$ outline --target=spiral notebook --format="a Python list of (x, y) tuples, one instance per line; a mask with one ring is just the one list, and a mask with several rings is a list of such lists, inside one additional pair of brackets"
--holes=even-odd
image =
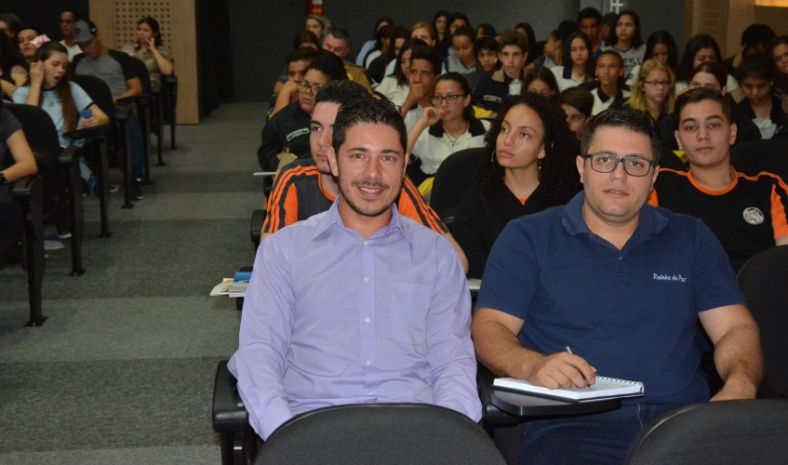
[(597, 376), (596, 383), (586, 388), (573, 387), (568, 389), (561, 388), (553, 389), (534, 385), (526, 381), (512, 378), (495, 378), (493, 388), (533, 395), (546, 398), (578, 402), (615, 398), (634, 397), (642, 396), (644, 392), (644, 385), (640, 382), (607, 377)]

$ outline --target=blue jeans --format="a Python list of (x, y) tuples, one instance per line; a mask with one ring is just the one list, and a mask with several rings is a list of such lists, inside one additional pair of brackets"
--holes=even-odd
[[(133, 178), (142, 178), (144, 174), (144, 138), (142, 126), (138, 118), (129, 106), (116, 106), (116, 113), (127, 113), (128, 117), (127, 121), (129, 126), (129, 131), (131, 146), (131, 164), (132, 168), (131, 173)], [(118, 131), (122, 130), (120, 125), (118, 125)]]
[(519, 459), (519, 465), (620, 465), (626, 457), (630, 444), (648, 422), (666, 412), (682, 406), (677, 404), (655, 404), (631, 402), (624, 402), (620, 409), (604, 413), (565, 418), (531, 421), (525, 424)]

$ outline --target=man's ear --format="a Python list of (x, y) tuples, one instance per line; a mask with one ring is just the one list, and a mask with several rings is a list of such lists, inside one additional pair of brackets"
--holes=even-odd
[(682, 143), (679, 136), (679, 132), (680, 131), (676, 130), (674, 132), (674, 137), (677, 143), (678, 148), (682, 150), (684, 150)]
[(581, 184), (582, 182), (583, 184), (584, 163), (585, 159), (581, 156), (579, 154), (576, 158), (576, 165), (579, 175)]
[(337, 156), (336, 152), (332, 146), (327, 149), (327, 157), (332, 175), (335, 177), (338, 177), (338, 169)]

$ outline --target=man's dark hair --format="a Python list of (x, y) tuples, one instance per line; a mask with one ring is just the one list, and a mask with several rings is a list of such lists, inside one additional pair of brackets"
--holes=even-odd
[(325, 51), (318, 51), (306, 71), (314, 69), (319, 71), (328, 77), (330, 81), (348, 79), (341, 59), (332, 53)]
[(514, 45), (520, 48), (524, 53), (529, 51), (529, 42), (527, 36), (517, 32), (513, 30), (507, 30), (503, 32), (500, 38), (500, 48), (502, 49), (506, 46), (510, 45)]
[(742, 32), (741, 41), (741, 45), (745, 50), (762, 46), (764, 50), (768, 50), (769, 46), (776, 35), (773, 29), (769, 26), (765, 24), (751, 24)]
[(480, 50), (487, 50), (492, 51), (497, 53), (501, 50), (497, 40), (492, 37), (484, 36), (477, 39), (474, 43), (474, 51), (478, 54)]
[(615, 30), (617, 22), (618, 16), (615, 12), (608, 12), (602, 17), (601, 24), (608, 25), (609, 31), (607, 37), (603, 37), (602, 39), (606, 44), (611, 45), (615, 42)]
[(370, 98), (366, 98), (341, 106), (334, 123), (332, 145), (337, 154), (345, 141), (347, 131), (354, 126), (361, 123), (382, 124), (389, 126), (398, 132), (403, 153), (407, 150), (407, 131), (401, 115), (394, 105), (387, 101)]
[(772, 58), (762, 53), (758, 53), (745, 56), (742, 61), (739, 71), (739, 75), (740, 81), (746, 78), (760, 79), (772, 81), (775, 77), (776, 73), (774, 62)]
[(585, 127), (580, 138), (580, 148), (581, 154), (587, 154), (589, 148), (592, 143), (597, 129), (603, 127), (611, 127), (620, 128), (645, 135), (649, 138), (652, 152), (652, 158), (655, 164), (659, 163), (661, 152), (661, 144), (658, 130), (653, 119), (645, 112), (631, 108), (626, 108), (618, 109), (610, 108), (596, 115)]
[(65, 8), (67, 9), (61, 9), (58, 14), (58, 18), (64, 13), (71, 13), (74, 18), (75, 21), (81, 19), (79, 14), (73, 9)]
[(559, 95), (559, 102), (562, 104), (568, 105), (576, 109), (585, 115), (587, 118), (591, 116), (594, 102), (594, 98), (590, 91), (582, 87), (578, 86), (565, 89)]
[(436, 77), (441, 74), (442, 62), (442, 58), (439, 51), (432, 47), (427, 46), (423, 47), (414, 44), (411, 55), (410, 61), (411, 65), (415, 59), (427, 60), (430, 64)]
[(293, 40), (293, 48), (294, 50), (301, 47), (304, 47), (304, 44), (313, 44), (317, 50), (321, 49), (322, 45), (319, 39), (312, 31), (303, 30), (298, 32), (295, 36)]
[(371, 98), (369, 94), (363, 86), (351, 80), (339, 80), (332, 81), (323, 86), (316, 96), (315, 101), (316, 104), (326, 102), (335, 103), (341, 105), (345, 105), (353, 103), (358, 100)]
[(330, 35), (337, 39), (344, 40), (347, 44), (349, 48), (351, 43), (350, 38), (350, 33), (345, 29), (331, 27), (333, 28), (329, 29), (327, 35)]
[(497, 31), (493, 25), (488, 23), (482, 23), (477, 26), (477, 29), (481, 29), (482, 31), (482, 35), (480, 36), (484, 36), (493, 38), (497, 35)]
[(602, 19), (601, 13), (596, 9), (592, 7), (587, 7), (579, 11), (577, 18), (578, 23), (585, 19), (596, 19), (598, 23), (601, 23)]
[(469, 26), (461, 26), (456, 29), (452, 35), (452, 38), (457, 37), (464, 36), (469, 38), (472, 44), (475, 39), (475, 33), (474, 29)]
[(471, 23), (469, 19), (464, 13), (460, 12), (454, 12), (449, 16), (447, 24), (447, 29), (455, 20), (459, 19), (464, 21), (466, 25), (471, 26)]
[(687, 105), (697, 103), (704, 101), (711, 101), (719, 103), (727, 121), (732, 123), (732, 109), (729, 100), (724, 97), (713, 89), (702, 87), (688, 90), (677, 97), (675, 104), (675, 114), (680, 120), (682, 111)]
[(310, 47), (300, 47), (290, 52), (287, 57), (286, 62), (287, 64), (299, 61), (305, 60), (311, 62), (319, 53), (318, 51)]
[(607, 55), (613, 56), (617, 58), (621, 66), (623, 66), (623, 59), (619, 53), (614, 50), (610, 49), (608, 49), (603, 51), (597, 56), (596, 61), (598, 63), (600, 57)]

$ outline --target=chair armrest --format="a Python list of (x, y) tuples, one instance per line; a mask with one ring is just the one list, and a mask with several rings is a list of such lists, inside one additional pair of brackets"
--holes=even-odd
[(104, 137), (109, 126), (94, 126), (92, 127), (82, 128), (72, 131), (64, 133), (63, 134), (64, 137), (74, 140), (77, 139), (100, 139)]
[(15, 200), (29, 201), (34, 194), (36, 189), (40, 189), (41, 179), (37, 176), (30, 176), (19, 179), (12, 184), (12, 195)]
[(266, 214), (266, 210), (258, 209), (252, 211), (250, 222), (250, 235), (252, 243), (256, 246), (260, 244), (261, 238), (261, 232), (262, 228), (265, 218)]
[(524, 420), (503, 411), (491, 403), (492, 393), (492, 386), (494, 379), (494, 375), (485, 367), (481, 364), (478, 364), (477, 371), (477, 387), (483, 410), (483, 415), (482, 422), (486, 428), (508, 427), (516, 425)]
[(58, 159), (59, 164), (63, 166), (70, 166), (74, 164), (78, 163), (77, 156), (80, 148), (74, 146), (70, 146), (62, 151)]
[(217, 432), (225, 432), (242, 431), (248, 427), (248, 414), (244, 407), (243, 403), (238, 395), (236, 387), (236, 380), (228, 370), (227, 365), (228, 361), (220, 361), (217, 367), (213, 394), (212, 417), (213, 429)]

